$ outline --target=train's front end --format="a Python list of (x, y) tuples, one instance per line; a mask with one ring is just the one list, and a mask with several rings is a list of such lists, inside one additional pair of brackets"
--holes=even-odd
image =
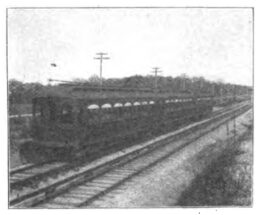
[(75, 117), (74, 104), (72, 100), (68, 99), (62, 99), (58, 97), (37, 97), (33, 99), (33, 114), (32, 127), (31, 131), (33, 140), (32, 143), (27, 145), (29, 151), (33, 154), (40, 157), (48, 158), (54, 160), (61, 160), (71, 158), (78, 149), (78, 143), (80, 134), (75, 121)]

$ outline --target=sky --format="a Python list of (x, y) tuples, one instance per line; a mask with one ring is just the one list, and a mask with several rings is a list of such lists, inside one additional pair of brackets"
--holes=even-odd
[[(203, 76), (207, 79), (214, 81), (219, 80), (229, 83), (252, 85), (252, 25), (252, 9), (207, 9), (191, 8), (119, 9), (87, 9), (8, 9), (8, 78), (28, 82), (40, 82), (45, 84), (49, 78), (55, 79), (70, 80), (78, 78), (87, 79), (91, 76), (99, 74), (99, 61), (94, 59), (97, 52), (106, 52), (111, 59), (103, 61), (103, 78), (117, 78), (135, 75), (150, 75), (153, 67), (160, 67), (162, 71), (161, 76), (177, 76), (184, 73), (190, 76)], [(56, 67), (50, 65), (54, 63)]]

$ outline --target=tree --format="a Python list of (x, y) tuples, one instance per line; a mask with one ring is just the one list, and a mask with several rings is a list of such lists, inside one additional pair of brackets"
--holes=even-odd
[(39, 83), (25, 83), (18, 81), (14, 79), (10, 79), (8, 85), (9, 89), (8, 94), (9, 92), (9, 102), (12, 104), (27, 104), (31, 103), (33, 97), (39, 92), (43, 89), (43, 85)]
[(9, 92), (8, 90), (9, 95), (9, 99), (10, 103), (23, 103), (23, 98), (22, 94), (23, 95), (25, 90), (24, 87), (23, 83), (14, 79), (10, 79), (8, 84)]
[(95, 75), (91, 75), (88, 80), (89, 83), (97, 85), (100, 84), (100, 77), (99, 76), (94, 74)]

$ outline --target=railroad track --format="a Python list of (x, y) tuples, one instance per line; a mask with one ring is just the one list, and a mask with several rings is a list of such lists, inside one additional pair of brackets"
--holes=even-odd
[[(35, 187), (25, 188), (21, 187), (17, 190), (11, 190), (9, 203), (11, 207), (31, 207), (35, 206), (40, 207), (56, 208), (67, 207), (80, 207), (88, 204), (97, 198), (106, 193), (130, 178), (146, 169), (178, 150), (184, 147), (192, 141), (208, 132), (233, 117), (238, 115), (251, 107), (244, 103), (217, 112), (210, 118), (178, 130), (156, 138), (143, 144), (136, 145), (100, 159), (83, 166), (71, 169), (66, 172), (62, 172), (54, 177), (50, 173), (50, 178), (46, 178), (46, 181), (41, 182)], [(202, 130), (196, 137), (179, 146), (175, 144), (171, 144), (174, 140), (199, 128)], [(149, 157), (135, 168), (129, 167), (134, 159), (138, 160), (143, 155)], [(57, 169), (62, 168), (58, 165), (66, 165), (61, 163), (57, 165)], [(40, 174), (44, 174), (43, 171), (39, 170)], [(170, 145), (175, 148), (170, 149)], [(36, 176), (30, 178), (38, 178)], [(213, 126), (207, 126), (211, 124)], [(52, 169), (54, 169), (51, 164)]]
[(67, 163), (63, 162), (47, 162), (43, 163), (33, 164), (26, 165), (20, 168), (12, 170), (9, 175), (9, 179), (10, 187), (13, 191), (15, 189), (20, 190), (24, 187), (35, 187), (37, 186), (37, 182), (40, 178), (42, 179), (51, 175), (52, 174), (57, 174), (61, 171), (65, 171), (65, 168), (69, 168)]

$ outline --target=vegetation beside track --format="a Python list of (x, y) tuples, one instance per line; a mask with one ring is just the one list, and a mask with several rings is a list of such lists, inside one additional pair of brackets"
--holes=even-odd
[(250, 126), (247, 133), (244, 134), (236, 143), (229, 146), (201, 175), (197, 176), (189, 188), (183, 192), (177, 204), (181, 206), (252, 206), (252, 132), (253, 128)]

